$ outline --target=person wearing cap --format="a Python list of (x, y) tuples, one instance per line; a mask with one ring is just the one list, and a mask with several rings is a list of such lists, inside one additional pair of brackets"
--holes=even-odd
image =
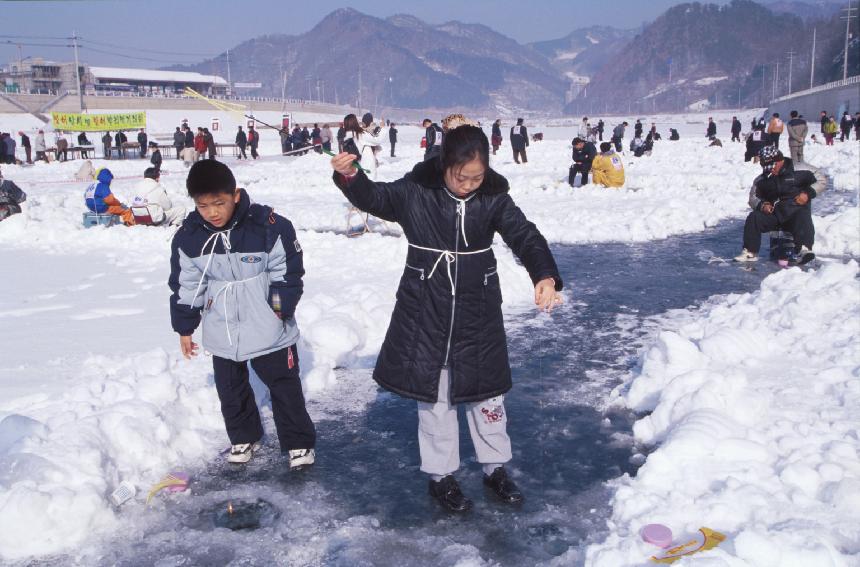
[(796, 110), (793, 110), (789, 113), (791, 118), (787, 125), (789, 147), (792, 163), (803, 163), (803, 150), (808, 130), (807, 122), (802, 118)]
[(811, 200), (817, 196), (815, 185), (821, 186), (825, 180), (818, 181), (812, 172), (800, 170), (795, 171), (793, 161), (785, 157), (775, 146), (767, 145), (759, 152), (759, 162), (764, 172), (754, 180), (749, 197), (749, 204), (752, 209), (745, 222), (743, 238), (743, 251), (733, 259), (739, 262), (757, 262), (763, 233), (779, 230), (789, 231), (793, 236), (795, 245), (794, 258), (798, 264), (803, 264), (814, 258), (812, 251), (815, 233), (811, 212)]
[(510, 133), (510, 139), (514, 160), (517, 164), (521, 163), (519, 160), (520, 156), (522, 159), (522, 163), (527, 163), (526, 149), (529, 145), (529, 139), (527, 129), (523, 124), (523, 118), (518, 118), (516, 125), (511, 128)]
[(618, 188), (624, 185), (625, 179), (624, 166), (621, 158), (617, 153), (612, 150), (612, 144), (609, 142), (603, 142), (600, 146), (601, 153), (594, 158), (592, 163), (593, 179), (595, 184), (603, 185), (610, 188)]
[(575, 180), (577, 172), (581, 174), (581, 186), (588, 185), (588, 178), (592, 163), (597, 153), (596, 147), (592, 142), (588, 142), (578, 136), (572, 143), (573, 147), (572, 156), (573, 163), (570, 168), (568, 181), (571, 187), (575, 187)]
[(151, 154), (150, 161), (153, 167), (160, 170), (163, 160), (161, 152), (157, 142), (153, 141), (148, 143), (151, 150)]
[(133, 206), (146, 207), (154, 224), (159, 225), (163, 223), (176, 226), (180, 225), (186, 216), (186, 209), (180, 205), (173, 204), (164, 186), (160, 184), (160, 170), (154, 167), (150, 167), (145, 170), (143, 178), (136, 188), (136, 195), (133, 201)]

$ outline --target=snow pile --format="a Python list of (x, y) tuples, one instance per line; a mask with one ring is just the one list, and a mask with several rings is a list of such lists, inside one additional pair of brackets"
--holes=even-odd
[[(840, 143), (833, 146), (814, 144), (807, 144), (804, 150), (806, 162), (825, 171), (832, 180), (832, 191), (838, 194), (841, 201), (845, 201), (844, 206), (835, 212), (821, 216), (814, 213), (813, 219), (816, 231), (815, 251), (822, 254), (840, 256), (845, 255), (860, 256), (860, 209), (857, 204), (860, 199), (860, 144), (854, 143)], [(813, 202), (813, 211), (817, 210), (817, 203)]]
[(704, 307), (698, 317), (678, 316), (684, 323), (676, 331), (664, 331), (642, 359), (641, 369), (621, 401), (638, 412), (651, 412), (633, 426), (637, 442), (657, 446), (635, 477), (618, 479), (610, 526), (614, 533), (605, 541), (588, 549), (589, 565), (613, 567), (643, 564), (656, 549), (642, 542), (637, 532), (647, 523), (666, 523), (678, 537), (706, 525), (729, 536), (719, 549), (689, 558), (682, 565), (749, 567), (846, 567), (860, 560), (860, 423), (856, 410), (860, 402), (860, 289), (857, 262), (829, 263), (817, 271), (786, 270), (767, 277), (758, 293), (720, 297)]
[(821, 254), (839, 256), (860, 256), (860, 209), (855, 206), (834, 214), (821, 217), (814, 215), (813, 220), (816, 231), (816, 242), (813, 250)]

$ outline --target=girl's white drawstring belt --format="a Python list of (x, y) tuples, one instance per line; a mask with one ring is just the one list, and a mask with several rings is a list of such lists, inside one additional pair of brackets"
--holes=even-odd
[(451, 286), (452, 296), (456, 295), (456, 291), (455, 284), (451, 270), (451, 264), (455, 262), (458, 255), (471, 255), (483, 253), (491, 250), (491, 247), (475, 251), (459, 252), (423, 247), (409, 243), (409, 246), (421, 250), (437, 253), (440, 253), (428, 276), (428, 280), (432, 277), (443, 258), (446, 260), (446, 265), (447, 273)]

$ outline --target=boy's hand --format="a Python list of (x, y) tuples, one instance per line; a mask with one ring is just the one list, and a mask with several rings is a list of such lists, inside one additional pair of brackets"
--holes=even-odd
[(345, 176), (351, 176), (358, 172), (353, 163), (355, 157), (351, 154), (347, 152), (343, 152), (331, 158), (331, 165), (334, 170), (335, 171)]
[(187, 360), (197, 355), (198, 345), (192, 341), (192, 336), (180, 336), (180, 347), (183, 355)]
[(536, 284), (535, 289), (535, 303), (540, 311), (551, 312), (555, 305), (562, 303), (562, 299), (555, 291), (555, 281), (551, 278), (545, 278)]
[(806, 205), (809, 201), (809, 195), (805, 192), (800, 192), (795, 198), (795, 203), (801, 206)]

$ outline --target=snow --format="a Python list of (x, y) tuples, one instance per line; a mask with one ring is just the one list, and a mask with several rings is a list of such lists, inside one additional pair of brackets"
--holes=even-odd
[(860, 423), (856, 411), (860, 398), (860, 359), (860, 286), (856, 261), (844, 264), (830, 261), (815, 271), (785, 270), (765, 278), (758, 293), (713, 298), (696, 311), (675, 314), (676, 328), (666, 328), (642, 355), (641, 366), (617, 401), (645, 415), (633, 425), (637, 444), (655, 447), (634, 479), (626, 476), (615, 481), (614, 509), (610, 524), (615, 532), (605, 541), (588, 549), (589, 566), (641, 565), (654, 550), (638, 538), (638, 530), (647, 523), (658, 522), (668, 525), (678, 535), (706, 526), (726, 534), (729, 539), (716, 550), (685, 560), (684, 566), (848, 566), (860, 559)]
[(218, 85), (227, 85), (227, 81), (222, 77), (215, 75), (206, 75), (194, 72), (168, 71), (132, 68), (98, 67), (89, 67), (90, 72), (95, 78), (109, 80), (113, 79), (124, 80), (139, 80), (169, 82), (212, 83)]
[[(3, 173), (29, 193), (23, 212), (0, 223), (0, 266), (14, 275), (0, 300), (0, 342), (4, 347), (0, 386), (0, 556), (5, 561), (49, 556), (82, 546), (94, 535), (117, 529), (122, 521), (105, 499), (120, 481), (128, 480), (144, 491), (170, 469), (209, 464), (226, 443), (208, 359), (182, 360), (169, 324), (167, 281), (170, 228), (81, 227), (83, 183), (71, 181), (81, 162), (3, 166)], [(652, 551), (639, 544), (634, 532), (643, 522), (664, 521), (678, 533), (705, 525), (726, 532), (731, 539), (710, 557), (735, 557), (739, 565), (768, 565), (773, 557), (797, 557), (817, 565), (841, 565), (838, 554), (857, 553), (857, 453), (857, 371), (844, 353), (857, 351), (857, 265), (830, 263), (817, 272), (785, 271), (768, 279), (759, 294), (715, 299), (698, 311), (661, 322), (668, 329), (644, 356), (642, 370), (619, 400), (636, 409), (653, 411), (634, 428), (638, 442), (657, 446), (636, 478), (617, 480), (612, 536), (588, 551), (595, 565), (637, 565)], [(628, 182), (622, 190), (567, 186), (571, 140), (577, 128), (545, 122), (529, 129), (546, 133), (546, 141), (530, 145), (528, 165), (514, 165), (507, 141), (491, 164), (510, 180), (514, 200), (552, 243), (643, 242), (704, 230), (726, 219), (744, 218), (749, 184), (760, 168), (743, 162), (741, 145), (709, 149), (703, 134), (707, 115), (652, 116), (665, 137), (671, 123), (683, 132), (681, 142), (659, 141), (651, 158), (624, 158)], [(347, 203), (331, 182), (328, 158), (314, 154), (298, 158), (280, 158), (276, 133), (263, 129), (260, 162), (227, 161), (254, 201), (270, 204), (295, 223), (305, 254), (305, 292), (297, 312), (303, 381), (309, 400), (324, 400), (339, 379), (335, 369), (370, 369), (384, 335), (407, 248), (398, 228), (374, 223), (378, 232), (355, 239), (345, 238)], [(821, 253), (860, 255), (857, 226), (858, 147), (849, 143), (831, 148), (809, 145), (806, 159), (830, 174), (845, 204), (816, 218)], [(499, 238), (495, 247), (507, 314), (531, 308), (533, 285)], [(214, 111), (149, 111), (149, 131), (167, 138), (183, 117), (193, 126), (221, 118), (218, 141), (230, 141), (242, 117)], [(380, 180), (396, 180), (421, 158), (420, 127), (402, 125), (397, 159), (381, 154)], [(148, 161), (93, 161), (115, 172), (114, 193), (128, 203)], [(183, 195), (186, 170), (180, 161), (165, 159), (162, 181), (172, 198), (190, 208), (194, 205)], [(0, 114), (0, 130), (34, 129), (31, 116)], [(443, 553), (466, 564), (485, 564), (475, 549), (454, 546)], [(339, 117), (293, 113), (294, 122), (336, 121)], [(259, 117), (277, 125), (281, 113), (269, 112)], [(718, 441), (700, 444), (702, 427)], [(728, 130), (726, 115), (715, 114), (722, 133)], [(265, 404), (265, 389), (255, 381), (260, 406)], [(355, 531), (373, 530), (356, 519)]]
[(694, 84), (698, 86), (706, 86), (714, 84), (728, 79), (728, 76), (720, 76), (716, 77), (707, 77), (699, 79), (694, 81)]

